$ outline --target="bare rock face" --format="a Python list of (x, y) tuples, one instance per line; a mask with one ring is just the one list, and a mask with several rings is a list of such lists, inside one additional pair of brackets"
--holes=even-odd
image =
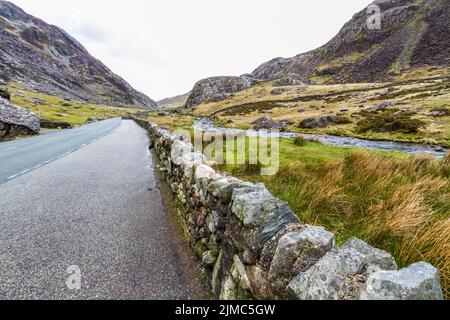
[(382, 14), (381, 29), (368, 28), (367, 19), (369, 15), (366, 8), (356, 14), (352, 18), (331, 41), (318, 49), (290, 58), (277, 58), (263, 64), (252, 73), (253, 78), (264, 81), (279, 80), (286, 83), (284, 79), (289, 79), (291, 74), (298, 75), (293, 80), (298, 81), (298, 77), (303, 78), (324, 77), (330, 82), (363, 82), (380, 81), (391, 75), (397, 74), (417, 66), (449, 66), (450, 44), (447, 38), (450, 31), (450, 7), (447, 0), (430, 1), (426, 0), (376, 0), (373, 4), (379, 6)]
[(18, 135), (27, 135), (38, 134), (40, 130), (40, 119), (33, 113), (25, 109), (16, 106), (4, 99), (0, 97), (0, 140), (8, 139)]
[(132, 88), (127, 82), (109, 70), (103, 63), (91, 56), (81, 44), (64, 31), (28, 14), (10, 2), (0, 0), (0, 79), (20, 82), (30, 90), (80, 101), (117, 106), (133, 106), (138, 108), (155, 109), (157, 104), (148, 97)]
[(221, 76), (223, 77), (213, 77), (202, 80), (197, 83), (194, 88), (186, 103), (186, 108), (191, 108), (203, 103), (224, 101), (229, 98), (234, 93), (250, 88), (252, 85), (252, 78), (247, 76), (233, 77)]

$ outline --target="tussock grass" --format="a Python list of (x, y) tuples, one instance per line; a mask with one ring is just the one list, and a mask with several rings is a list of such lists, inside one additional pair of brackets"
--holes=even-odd
[(303, 136), (299, 136), (294, 139), (294, 145), (299, 146), (307, 146), (309, 142), (310, 143), (323, 144), (317, 139), (306, 138)]
[(304, 223), (324, 226), (335, 233), (340, 244), (355, 236), (359, 237), (374, 246), (387, 250), (395, 256), (400, 266), (404, 267), (419, 261), (426, 261), (439, 268), (446, 297), (450, 299), (450, 152), (443, 161), (424, 155), (418, 155), (407, 157), (400, 157), (363, 151), (349, 151), (343, 158), (324, 161), (309, 162), (307, 166), (303, 162), (284, 161), (278, 174), (273, 177), (261, 177), (249, 170), (234, 170), (232, 173), (254, 181), (263, 182), (278, 197), (288, 202)]

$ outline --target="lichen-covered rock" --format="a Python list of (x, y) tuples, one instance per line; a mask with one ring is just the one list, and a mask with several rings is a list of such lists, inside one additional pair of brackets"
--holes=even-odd
[(260, 227), (265, 222), (268, 215), (274, 211), (280, 208), (283, 204), (280, 200), (276, 199), (263, 185), (256, 185), (258, 186), (247, 188), (233, 190), (233, 195), (231, 211), (246, 227)]
[(258, 242), (259, 247), (263, 247), (267, 241), (268, 241), (286, 226), (290, 224), (296, 224), (300, 222), (297, 216), (295, 215), (287, 204), (284, 204), (281, 208), (269, 214), (264, 224), (264, 227), (259, 237)]
[(443, 295), (440, 282), (440, 278), (438, 270), (429, 264), (423, 262), (414, 264), (407, 268), (397, 271), (380, 271), (370, 275), (364, 288), (361, 294), (361, 300), (443, 300)]
[(209, 195), (210, 193), (215, 200), (220, 200), (224, 204), (228, 204), (232, 201), (233, 190), (243, 188), (254, 186), (251, 183), (242, 181), (236, 178), (228, 177), (222, 177), (214, 181), (209, 185), (208, 189)]
[(241, 91), (251, 87), (252, 85), (252, 80), (250, 76), (234, 77), (222, 76), (224, 77), (213, 77), (201, 80), (194, 87), (186, 103), (186, 107), (191, 108), (203, 103), (223, 101), (230, 97), (233, 93)]
[(216, 171), (207, 165), (201, 164), (196, 167), (195, 172), (194, 179), (196, 183), (199, 190), (205, 191), (207, 188), (208, 184), (216, 175)]
[(213, 292), (217, 293), (220, 292), (221, 283), (222, 267), (223, 257), (223, 253), (222, 249), (219, 253), (219, 254), (215, 263), (212, 275), (211, 282)]
[(18, 135), (25, 135), (38, 134), (40, 130), (40, 120), (35, 114), (28, 110), (23, 108), (18, 107), (12, 104), (8, 101), (0, 97), (0, 139), (6, 139), (11, 138)]
[[(269, 278), (272, 282), (273, 287), (279, 291), (284, 291), (290, 280), (300, 272), (305, 272), (329, 251), (335, 246), (335, 239), (333, 234), (320, 227), (306, 226), (301, 230), (289, 233), (282, 237), (279, 242), (269, 272)], [(293, 269), (295, 264), (297, 270)]]
[(213, 266), (217, 259), (217, 257), (211, 250), (203, 253), (202, 257), (202, 261), (207, 267)]
[(238, 300), (237, 287), (237, 285), (234, 280), (232, 276), (228, 276), (224, 282), (222, 286), (219, 298), (220, 300), (227, 301)]
[(338, 300), (355, 299), (359, 297), (361, 288), (368, 276), (372, 273), (382, 270), (396, 270), (397, 266), (393, 257), (386, 252), (372, 247), (358, 239), (353, 239), (338, 249), (333, 250), (328, 253), (313, 266), (306, 271), (301, 273), (291, 281), (288, 287), (288, 292), (291, 297), (301, 300)]
[(243, 264), (240, 259), (236, 254), (233, 259), (234, 263), (232, 267), (231, 268), (230, 272), (233, 277), (242, 290), (250, 290), (251, 286), (244, 264)]

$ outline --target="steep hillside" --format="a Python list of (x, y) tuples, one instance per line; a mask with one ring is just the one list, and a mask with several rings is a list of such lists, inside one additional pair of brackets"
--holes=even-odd
[(164, 110), (171, 110), (181, 108), (185, 105), (187, 100), (191, 94), (191, 92), (188, 93), (169, 98), (164, 99), (157, 102), (158, 108)]
[(30, 90), (71, 99), (92, 103), (119, 106), (133, 106), (139, 108), (156, 108), (156, 103), (148, 97), (132, 88), (126, 81), (116, 75), (101, 62), (90, 55), (82, 45), (64, 31), (28, 14), (10, 2), (0, 0), (0, 78), (6, 81), (19, 82)]
[(450, 32), (450, 0), (378, 0), (373, 3), (381, 8), (381, 29), (369, 29), (367, 22), (368, 14), (366, 9), (359, 12), (347, 23), (333, 39), (322, 47), (307, 53), (301, 54), (292, 58), (277, 58), (258, 67), (252, 74), (254, 78), (265, 81), (293, 76), (318, 83), (355, 82), (376, 82), (401, 73), (414, 67), (435, 66), (448, 66), (450, 62), (450, 44), (447, 37)]

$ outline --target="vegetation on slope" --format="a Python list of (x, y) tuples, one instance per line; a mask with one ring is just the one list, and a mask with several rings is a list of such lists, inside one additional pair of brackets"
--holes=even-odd
[(117, 117), (127, 117), (131, 115), (137, 114), (142, 111), (134, 108), (122, 108), (103, 105), (98, 105), (67, 100), (62, 98), (44, 94), (27, 91), (23, 89), (18, 83), (13, 83), (6, 86), (0, 86), (11, 92), (11, 102), (16, 105), (27, 109), (37, 114), (43, 120), (53, 122), (64, 122), (74, 126), (82, 125), (89, 121), (94, 121)]

